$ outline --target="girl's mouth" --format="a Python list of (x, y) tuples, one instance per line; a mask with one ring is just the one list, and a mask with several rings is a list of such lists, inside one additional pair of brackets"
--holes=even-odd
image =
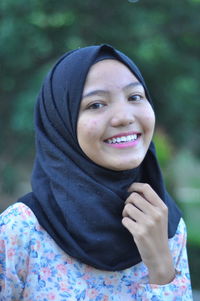
[(137, 144), (138, 140), (141, 135), (140, 133), (136, 133), (132, 134), (126, 135), (115, 136), (105, 140), (103, 141), (113, 147), (120, 148), (133, 146)]

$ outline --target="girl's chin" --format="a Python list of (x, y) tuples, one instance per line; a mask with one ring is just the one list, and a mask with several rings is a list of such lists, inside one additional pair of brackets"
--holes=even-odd
[(123, 163), (118, 162), (117, 164), (111, 164), (103, 166), (104, 167), (108, 169), (110, 169), (116, 171), (123, 171), (130, 170), (136, 168), (141, 164), (143, 160), (139, 160), (136, 162), (126, 162), (128, 163), (122, 162)]

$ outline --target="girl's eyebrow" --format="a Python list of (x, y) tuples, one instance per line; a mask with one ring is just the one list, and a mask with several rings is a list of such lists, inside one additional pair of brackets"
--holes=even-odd
[(101, 96), (104, 95), (108, 94), (109, 92), (105, 90), (96, 90), (89, 92), (83, 95), (82, 98), (82, 99), (90, 96), (97, 95)]
[(142, 86), (140, 87), (144, 88), (142, 84), (138, 81), (134, 81), (136, 82), (133, 82), (127, 85), (123, 88), (123, 90), (127, 90), (129, 88), (133, 88), (138, 86)]
[[(104, 95), (109, 94), (109, 91), (105, 90), (101, 90), (99, 89), (100, 90), (95, 90), (87, 93), (82, 96), (82, 99), (90, 96), (94, 96), (95, 95), (100, 96)], [(133, 88), (137, 86), (139, 86), (143, 87), (143, 86), (140, 82), (136, 81), (137, 82), (132, 82), (121, 89), (126, 90), (132, 87)]]

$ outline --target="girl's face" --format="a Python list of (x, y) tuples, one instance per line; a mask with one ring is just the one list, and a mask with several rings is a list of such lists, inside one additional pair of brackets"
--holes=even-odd
[(143, 87), (131, 71), (123, 64), (117, 60), (107, 59), (96, 63), (91, 67), (87, 76), (83, 92), (82, 100), (79, 113), (77, 127), (77, 135), (79, 144), (84, 153), (95, 163), (103, 167), (113, 170), (119, 171), (131, 169), (137, 167), (143, 160), (147, 151), (153, 135), (155, 120), (155, 116), (152, 108), (146, 97), (145, 92)]

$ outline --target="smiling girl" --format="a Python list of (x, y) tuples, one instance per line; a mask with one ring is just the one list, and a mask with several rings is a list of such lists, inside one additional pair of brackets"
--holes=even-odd
[(38, 300), (42, 301), (53, 300), (61, 301), (68, 300), (124, 301), (135, 300), (192, 300), (186, 249), (186, 231), (184, 222), (176, 205), (165, 189), (152, 140), (155, 123), (155, 116), (150, 96), (140, 71), (129, 58), (109, 45), (101, 45), (77, 49), (66, 54), (58, 61), (47, 76), (40, 91), (35, 110), (36, 155), (32, 178), (32, 192), (24, 196), (1, 215), (0, 252), (0, 292), (1, 300)]

